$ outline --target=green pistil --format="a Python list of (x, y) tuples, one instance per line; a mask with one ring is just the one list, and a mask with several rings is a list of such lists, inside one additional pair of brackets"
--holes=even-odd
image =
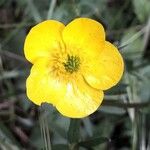
[(63, 63), (66, 71), (70, 73), (72, 73), (78, 71), (80, 64), (80, 58), (76, 56), (72, 56), (68, 55), (66, 63)]

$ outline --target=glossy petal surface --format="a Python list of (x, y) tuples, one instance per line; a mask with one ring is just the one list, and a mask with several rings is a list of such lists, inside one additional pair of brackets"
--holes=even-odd
[(74, 54), (79, 53), (77, 54), (81, 53), (86, 55), (86, 53), (90, 53), (92, 55), (98, 53), (103, 49), (105, 38), (105, 34), (103, 26), (99, 23), (98, 22), (88, 18), (77, 18), (68, 24), (63, 31), (62, 36), (63, 34), (63, 39), (69, 52)]
[(122, 57), (119, 52), (115, 46), (108, 42), (107, 43), (106, 41), (104, 50), (98, 55), (97, 56), (94, 60), (90, 62), (83, 75), (86, 81), (93, 87), (97, 89), (105, 90), (110, 88), (118, 83), (121, 78), (124, 69), (124, 65)]
[(34, 64), (31, 70), (31, 72), (28, 78), (26, 83), (27, 91), (27, 95), (35, 104), (39, 105), (43, 102), (52, 103), (50, 104), (56, 105), (56, 104), (64, 94), (65, 92), (66, 94), (66, 84), (63, 83), (63, 81), (60, 81), (59, 78), (56, 78), (51, 71), (51, 61), (47, 58), (41, 58)]
[(88, 86), (84, 81), (82, 77), (81, 77), (72, 82), (68, 82), (66, 86), (67, 92), (66, 92), (64, 97), (61, 97), (61, 100), (57, 103), (56, 107), (60, 113), (66, 116), (73, 118), (80, 118), (85, 117), (91, 114), (97, 110), (97, 109), (100, 105), (103, 99), (103, 91), (97, 90), (94, 89)]
[(57, 21), (52, 20), (48, 20), (41, 23), (40, 23), (32, 28), (26, 38), (24, 48), (25, 57), (32, 63), (34, 63), (39, 57), (50, 56), (52, 52), (58, 49), (63, 49), (63, 44), (61, 36), (61, 33), (64, 28), (64, 25), (61, 23)]
[(84, 80), (82, 76), (80, 76), (77, 78), (70, 81), (66, 82), (63, 81), (58, 78), (54, 77), (52, 72), (51, 71), (51, 66), (50, 62), (52, 62), (47, 58), (41, 58), (32, 67), (30, 75), (27, 80), (27, 94), (28, 96), (35, 104), (40, 105), (44, 102), (50, 103), (54, 105), (62, 115), (67, 116), (73, 118), (79, 118), (87, 116), (97, 110), (97, 109), (101, 103), (103, 98), (103, 91), (96, 90), (88, 86)]

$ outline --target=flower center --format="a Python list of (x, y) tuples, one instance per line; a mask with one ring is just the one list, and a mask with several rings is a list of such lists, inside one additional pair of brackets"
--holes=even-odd
[(68, 55), (67, 57), (67, 61), (64, 63), (63, 64), (65, 68), (66, 71), (70, 73), (72, 73), (78, 71), (80, 64), (80, 58), (76, 56), (72, 56)]

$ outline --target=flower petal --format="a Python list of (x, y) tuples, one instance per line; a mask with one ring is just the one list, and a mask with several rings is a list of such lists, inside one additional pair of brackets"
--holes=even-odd
[(97, 89), (105, 90), (110, 88), (118, 83), (122, 76), (124, 68), (124, 65), (122, 57), (116, 47), (110, 43), (106, 41), (104, 50), (101, 52), (99, 56), (89, 63), (89, 65), (87, 68), (87, 70), (83, 75), (86, 81), (93, 87)]
[(65, 42), (67, 50), (68, 48), (71, 52), (75, 53), (75, 51), (77, 51), (76, 53), (82, 52), (80, 53), (86, 52), (84, 53), (89, 52), (87, 53), (93, 54), (94, 51), (100, 52), (103, 48), (105, 39), (105, 34), (104, 29), (102, 25), (96, 21), (88, 18), (77, 18), (68, 24), (64, 29), (62, 34), (64, 42)]
[(38, 24), (32, 28), (26, 38), (24, 47), (25, 57), (33, 64), (38, 57), (48, 56), (51, 52), (52, 51), (56, 50), (54, 49), (59, 49), (63, 44), (61, 36), (61, 33), (64, 27), (65, 26), (61, 23), (57, 21), (52, 20), (48, 20)]
[(54, 105), (59, 101), (62, 96), (64, 96), (64, 93), (66, 93), (66, 84), (61, 81), (53, 75), (50, 69), (51, 69), (51, 65), (49, 60), (47, 58), (41, 59), (43, 58), (39, 59), (38, 60), (33, 66), (31, 70), (31, 72), (27, 80), (26, 85), (27, 91), (27, 95), (31, 101), (38, 105), (42, 105), (40, 104), (44, 102), (50, 103)]
[(65, 116), (73, 118), (81, 118), (87, 116), (92, 113), (98, 108), (101, 103), (103, 99), (103, 91), (100, 91), (90, 87), (86, 83), (81, 75), (77, 76), (76, 80), (71, 80), (66, 82), (59, 79), (54, 76), (50, 69), (52, 68), (50, 62), (48, 58), (41, 58), (36, 61), (31, 70), (30, 76), (28, 78), (26, 83), (27, 91), (27, 95), (31, 101), (38, 105), (41, 105), (41, 103), (45, 102), (53, 104), (58, 110), (61, 113)]
[(66, 87), (67, 91), (64, 97), (61, 97), (61, 100), (56, 104), (56, 108), (57, 108), (59, 112), (65, 116), (73, 118), (80, 118), (85, 117), (91, 114), (97, 110), (97, 109), (100, 105), (103, 99), (103, 91), (101, 91), (94, 89), (87, 85), (83, 78), (77, 78), (76, 81), (68, 83)]

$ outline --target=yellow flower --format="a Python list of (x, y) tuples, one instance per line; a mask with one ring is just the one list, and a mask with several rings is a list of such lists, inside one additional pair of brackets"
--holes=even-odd
[(105, 34), (103, 26), (99, 23), (91, 19), (85, 18), (77, 18), (65, 26), (61, 23), (57, 21), (52, 20), (48, 20), (41, 23), (33, 27), (27, 36), (25, 42), (24, 48), (25, 56), (33, 65), (29, 76), (26, 83), (27, 91), (27, 95), (35, 104), (40, 105), (44, 102), (50, 103), (54, 105), (60, 113), (66, 116), (73, 118), (81, 118), (89, 115), (97, 110), (101, 103), (103, 99), (103, 90), (106, 90), (117, 84), (121, 77), (123, 73), (124, 64), (121, 56), (116, 47), (110, 43), (105, 40)]

